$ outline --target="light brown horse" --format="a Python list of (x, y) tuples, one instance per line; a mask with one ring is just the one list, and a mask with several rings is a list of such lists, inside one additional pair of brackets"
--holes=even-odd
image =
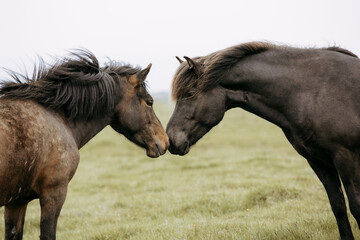
[(0, 206), (5, 206), (5, 239), (22, 239), (25, 214), (28, 202), (36, 198), (40, 199), (41, 210), (40, 239), (55, 239), (57, 220), (66, 196), (68, 184), (74, 175), (79, 162), (79, 149), (83, 146), (106, 126), (110, 126), (136, 144), (146, 149), (147, 156), (158, 157), (166, 152), (168, 145), (168, 138), (152, 108), (153, 100), (146, 90), (144, 82), (152, 64), (143, 70), (114, 62), (111, 62), (104, 67), (100, 67), (98, 61), (90, 51), (80, 50), (48, 68), (41, 65), (32, 78), (11, 72), (15, 81), (8, 81), (3, 83), (0, 89)]

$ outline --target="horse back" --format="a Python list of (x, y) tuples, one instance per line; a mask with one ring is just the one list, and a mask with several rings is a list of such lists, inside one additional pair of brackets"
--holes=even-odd
[[(288, 119), (291, 121), (291, 129), (283, 129), (288, 139), (299, 153), (307, 158), (324, 159), (331, 159), (340, 154), (344, 155), (351, 154), (359, 155), (360, 151), (360, 59), (348, 54), (337, 51), (326, 51), (314, 50), (313, 58), (309, 58), (306, 62), (300, 64), (299, 72), (295, 72), (296, 80), (296, 87), (288, 91), (291, 95), (290, 100), (286, 104), (286, 109), (289, 109)], [(356, 160), (360, 162), (360, 157)]]
[[(266, 52), (248, 57), (237, 65), (232, 74), (233, 79), (239, 79), (244, 86), (250, 86), (262, 95), (267, 96), (267, 103), (277, 109), (287, 121), (286, 126), (281, 126), (292, 144), (306, 148), (321, 149), (336, 149), (340, 146), (353, 151), (360, 151), (360, 59), (352, 55), (337, 50), (313, 49), (293, 49), (284, 48), (271, 50)], [(249, 79), (244, 84), (244, 78)]]

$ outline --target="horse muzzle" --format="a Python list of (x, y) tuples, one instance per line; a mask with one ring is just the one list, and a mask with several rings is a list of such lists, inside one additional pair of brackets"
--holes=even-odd
[(154, 143), (147, 147), (146, 152), (147, 156), (154, 158), (156, 158), (166, 153), (167, 150), (169, 146), (169, 140), (166, 136), (166, 138), (162, 140), (158, 139), (158, 138), (154, 140)]
[(188, 153), (190, 149), (190, 145), (184, 133), (179, 133), (174, 136), (169, 135), (169, 142), (170, 144), (168, 150), (171, 152), (169, 153), (180, 155), (182, 156)]

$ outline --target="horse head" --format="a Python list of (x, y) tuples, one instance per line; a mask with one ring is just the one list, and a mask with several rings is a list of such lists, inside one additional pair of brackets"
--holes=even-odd
[(176, 100), (176, 104), (175, 109), (171, 117), (166, 129), (170, 142), (169, 151), (174, 154), (184, 155), (188, 153), (192, 145), (193, 145), (213, 127), (219, 123), (222, 119), (226, 110), (225, 105), (226, 98), (225, 93), (221, 87), (214, 86), (208, 89), (202, 88), (200, 83), (203, 71), (203, 65), (200, 59), (192, 59), (188, 57), (184, 57), (187, 61), (182, 61), (178, 58), (180, 65), (175, 75), (173, 82), (172, 95)]
[(146, 152), (149, 157), (157, 157), (165, 153), (168, 147), (168, 138), (159, 120), (155, 114), (153, 108), (153, 99), (146, 89), (145, 84), (145, 80), (151, 68), (151, 64), (149, 64), (147, 68), (130, 75), (124, 77), (118, 76), (121, 78), (120, 85), (121, 96), (119, 101), (115, 107), (115, 110), (110, 125), (113, 129), (122, 134), (131, 141), (140, 146), (146, 149)]

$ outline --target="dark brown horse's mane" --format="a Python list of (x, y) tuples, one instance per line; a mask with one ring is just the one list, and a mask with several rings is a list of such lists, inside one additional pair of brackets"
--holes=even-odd
[(21, 99), (32, 100), (38, 103), (55, 110), (63, 110), (66, 118), (73, 120), (90, 120), (103, 115), (110, 111), (115, 107), (117, 84), (114, 76), (125, 76), (137, 73), (140, 69), (113, 61), (109, 61), (104, 67), (100, 67), (99, 63), (94, 54), (87, 50), (80, 49), (70, 53), (69, 57), (59, 60), (58, 59), (54, 65), (48, 66), (41, 58), (39, 66), (35, 66), (33, 76), (24, 75), (8, 70), (13, 80), (2, 82), (0, 89), (0, 97), (10, 99)]
[[(247, 43), (241, 44), (218, 51), (203, 57), (197, 57), (192, 59), (198, 64), (201, 73), (198, 77), (194, 71), (190, 70), (186, 61), (181, 64), (175, 74), (172, 84), (172, 98), (175, 100), (192, 96), (212, 88), (217, 85), (229, 69), (235, 65), (239, 60), (245, 57), (273, 49), (286, 49), (291, 47), (278, 45), (267, 42), (251, 42)], [(345, 49), (338, 47), (330, 47), (322, 49), (326, 50), (335, 51), (355, 57), (357, 57), (355, 54)]]

